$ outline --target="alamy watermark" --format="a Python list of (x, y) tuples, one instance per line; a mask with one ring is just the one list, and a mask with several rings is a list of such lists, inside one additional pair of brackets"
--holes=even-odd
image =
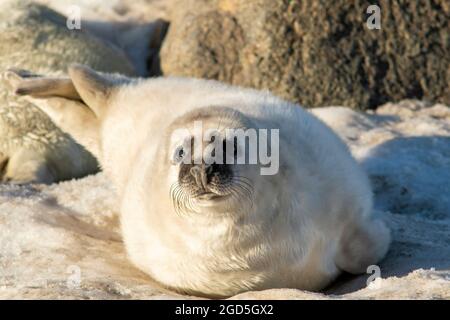
[(379, 6), (377, 5), (371, 5), (367, 7), (366, 13), (371, 15), (367, 18), (366, 24), (368, 29), (371, 30), (377, 29), (381, 29), (381, 10)]
[(67, 14), (66, 25), (69, 30), (80, 30), (81, 28), (81, 9), (79, 6), (75, 5), (71, 5), (68, 9)]
[[(203, 126), (202, 121), (194, 121), (194, 133), (186, 128), (175, 129), (172, 135), (173, 140), (182, 137), (190, 137), (190, 139), (186, 140), (175, 149), (172, 159), (173, 164), (183, 163), (188, 164), (259, 164), (263, 166), (260, 169), (261, 175), (274, 175), (278, 173), (279, 167), (279, 129), (239, 129), (229, 128), (222, 130), (225, 134), (221, 133), (216, 129), (203, 130)], [(206, 145), (204, 148), (204, 141)]]
[(381, 279), (381, 270), (379, 266), (377, 265), (369, 265), (366, 270), (367, 274), (371, 274), (366, 281), (367, 288), (368, 287), (372, 289), (376, 289), (379, 288), (381, 282), (376, 280)]

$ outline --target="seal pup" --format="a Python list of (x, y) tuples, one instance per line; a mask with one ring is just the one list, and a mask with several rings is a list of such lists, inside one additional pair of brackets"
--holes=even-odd
[[(50, 116), (52, 120), (95, 155), (115, 185), (121, 202), (121, 224), (124, 240), (130, 259), (136, 266), (167, 287), (180, 292), (211, 297), (227, 297), (244, 291), (286, 287), (307, 290), (321, 290), (343, 271), (355, 274), (365, 272), (367, 267), (380, 261), (388, 250), (391, 235), (383, 222), (372, 217), (372, 195), (368, 180), (344, 144), (330, 128), (300, 106), (282, 100), (266, 92), (230, 86), (215, 81), (183, 78), (134, 79), (100, 73), (82, 65), (72, 65), (68, 71), (69, 77), (60, 81), (63, 91), (53, 82), (50, 91), (48, 83), (55, 80), (44, 77), (31, 79), (14, 72), (9, 75), (17, 93), (23, 94)], [(213, 153), (200, 153), (200, 158), (189, 146), (210, 130), (211, 141), (200, 140), (202, 148), (216, 142), (225, 148), (220, 156), (235, 159), (244, 146), (225, 135), (226, 129), (254, 129), (259, 138), (267, 130), (279, 130), (278, 142), (268, 138), (267, 147), (272, 152), (279, 150), (279, 162), (274, 173), (260, 174), (267, 165), (262, 163), (244, 164), (210, 161)], [(250, 146), (240, 154), (250, 155)], [(195, 130), (199, 121), (202, 130)]]

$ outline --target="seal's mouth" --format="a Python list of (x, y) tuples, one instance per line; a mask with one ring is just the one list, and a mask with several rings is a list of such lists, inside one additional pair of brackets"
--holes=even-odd
[(204, 192), (196, 196), (196, 199), (203, 201), (211, 201), (222, 200), (228, 197), (228, 195), (223, 195), (212, 192)]
[(218, 183), (209, 184), (207, 188), (203, 188), (193, 182), (184, 184), (179, 182), (174, 183), (171, 187), (170, 191), (170, 195), (172, 199), (175, 211), (180, 215), (191, 212), (199, 212), (204, 209), (214, 210), (210, 212), (220, 212), (224, 207), (230, 212), (236, 212), (253, 206), (253, 188), (249, 180), (243, 177), (234, 177), (227, 182), (222, 184)]
[(170, 191), (175, 210), (180, 213), (187, 212), (199, 212), (206, 208), (212, 212), (218, 212), (225, 208), (231, 212), (239, 211), (242, 208), (247, 208), (252, 206), (253, 196), (253, 183), (247, 178), (238, 174), (238, 169), (234, 166), (230, 164), (220, 164), (216, 163), (208, 164), (202, 162), (201, 164), (179, 163), (178, 181), (173, 184)]

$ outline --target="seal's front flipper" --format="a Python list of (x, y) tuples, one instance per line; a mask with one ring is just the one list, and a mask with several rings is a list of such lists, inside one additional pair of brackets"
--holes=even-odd
[(374, 220), (367, 219), (359, 222), (350, 222), (343, 230), (339, 243), (338, 252), (335, 261), (336, 265), (342, 270), (354, 274), (366, 273), (368, 266), (378, 263), (386, 254), (390, 243), (390, 232), (382, 220), (378, 219)]

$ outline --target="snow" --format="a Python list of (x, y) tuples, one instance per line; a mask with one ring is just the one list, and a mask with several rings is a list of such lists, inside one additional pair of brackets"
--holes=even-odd
[[(385, 299), (450, 298), (450, 108), (443, 105), (430, 105), (416, 101), (404, 101), (397, 104), (388, 104), (371, 113), (359, 113), (343, 107), (331, 107), (316, 109), (312, 111), (339, 133), (349, 145), (353, 153), (368, 172), (374, 187), (376, 213), (386, 221), (393, 232), (393, 243), (386, 259), (379, 265), (381, 278), (368, 282), (373, 273), (356, 276), (345, 275), (329, 288), (320, 293), (315, 293), (292, 289), (278, 289), (243, 293), (231, 299)], [(0, 186), (0, 298), (125, 299), (171, 299), (190, 298), (165, 290), (131, 265), (126, 256), (120, 235), (116, 197), (108, 179), (101, 173), (87, 178), (50, 185), (17, 186), (4, 184)]]

